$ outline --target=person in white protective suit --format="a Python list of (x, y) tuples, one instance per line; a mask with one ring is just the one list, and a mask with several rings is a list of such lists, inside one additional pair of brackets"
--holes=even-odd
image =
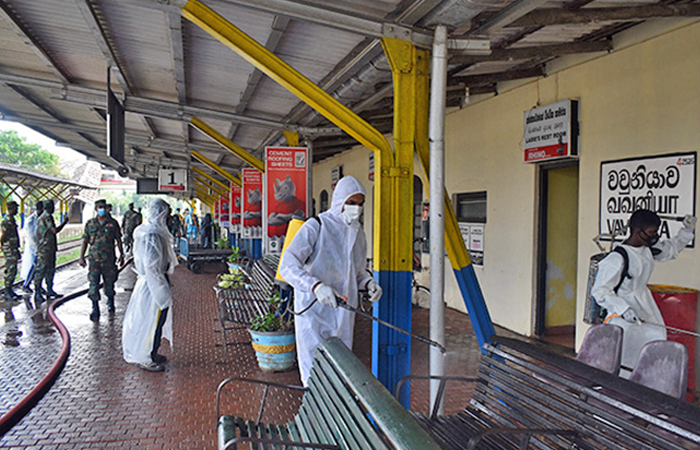
[(135, 364), (142, 369), (155, 372), (163, 371), (166, 357), (158, 354), (161, 338), (167, 339), (172, 344), (172, 299), (169, 278), (178, 262), (172, 246), (172, 237), (166, 226), (166, 220), (169, 208), (168, 204), (159, 198), (150, 201), (148, 221), (134, 229), (133, 256), (134, 269), (138, 277), (124, 318), (122, 340), (124, 360)]
[[(623, 330), (622, 365), (630, 369), (634, 368), (642, 348), (646, 343), (656, 340), (666, 340), (666, 333), (664, 321), (660, 312), (647, 285), (656, 263), (675, 259), (693, 238), (696, 218), (690, 215), (684, 216), (683, 227), (675, 237), (659, 242), (658, 230), (661, 223), (660, 218), (654, 212), (647, 210), (637, 210), (629, 220), (630, 236), (620, 245), (627, 253), (629, 262), (628, 269), (629, 276), (624, 278), (616, 293), (615, 288), (624, 275), (624, 257), (616, 252), (612, 252), (599, 263), (598, 270), (592, 290), (592, 296), (600, 307), (608, 310), (605, 322), (621, 326)], [(620, 374), (626, 378), (631, 374), (624, 370)]]
[(38, 217), (43, 213), (43, 201), (38, 201), (35, 206), (35, 211), (30, 214), (26, 222), (24, 238), (25, 248), (22, 257), (22, 263), (20, 277), (24, 280), (23, 285), (24, 292), (32, 293), (30, 286), (34, 276), (34, 270), (37, 258), (37, 247), (36, 230)]
[(354, 177), (346, 176), (339, 181), (333, 194), (331, 208), (318, 216), (318, 220), (307, 220), (301, 227), (284, 253), (280, 267), (280, 274), (294, 289), (296, 311), (302, 311), (318, 298), (311, 308), (295, 318), (296, 343), (301, 380), (306, 385), (316, 349), (322, 341), (331, 337), (339, 337), (348, 347), (352, 349), (355, 313), (337, 306), (336, 295), (347, 297), (347, 303), (354, 308), (358, 306), (358, 290), (365, 289), (369, 292), (371, 301), (376, 302), (381, 298), (382, 290), (379, 285), (365, 269), (367, 253), (365, 236), (359, 221), (366, 195), (363, 185)]

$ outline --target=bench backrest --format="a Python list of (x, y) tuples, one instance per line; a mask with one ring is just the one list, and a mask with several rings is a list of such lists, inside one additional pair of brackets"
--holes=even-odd
[(308, 433), (306, 438), (316, 442), (327, 443), (338, 442), (343, 449), (386, 449), (391, 448), (411, 450), (439, 450), (438, 446), (420, 426), (416, 420), (397, 402), (386, 388), (373, 376), (356, 356), (337, 338), (330, 338), (318, 349), (308, 382), (309, 391), (304, 395), (300, 409), (294, 420), (301, 433)]
[[(695, 428), (700, 422), (700, 409), (673, 398), (525, 342), (497, 336), (494, 345), (486, 344), (487, 354), (482, 356), (478, 385), (468, 409), (489, 416), (502, 427), (513, 428), (564, 429), (577, 430), (587, 447), (599, 449), (671, 449), (696, 448), (700, 443), (700, 434)], [(540, 448), (569, 448), (574, 438), (534, 435), (532, 446)]]

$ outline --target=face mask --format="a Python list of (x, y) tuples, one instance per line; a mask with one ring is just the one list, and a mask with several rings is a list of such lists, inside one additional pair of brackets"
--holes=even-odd
[(106, 209), (102, 208), (98, 209), (97, 210), (97, 214), (100, 216), (105, 216), (106, 212), (107, 212)]
[(348, 205), (346, 204), (342, 212), (342, 216), (345, 222), (349, 225), (353, 222), (358, 220), (362, 212), (362, 206), (358, 205)]
[(659, 240), (660, 238), (658, 234), (657, 234), (650, 236), (643, 232), (644, 236), (642, 239), (645, 243), (647, 245), (650, 247), (654, 246)]

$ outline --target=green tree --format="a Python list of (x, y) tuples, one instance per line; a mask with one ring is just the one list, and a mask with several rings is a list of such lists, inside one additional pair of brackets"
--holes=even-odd
[(62, 176), (60, 168), (58, 156), (44, 149), (37, 144), (27, 142), (25, 138), (18, 135), (16, 131), (12, 130), (0, 131), (0, 163), (11, 164), (29, 170), (40, 172), (54, 176)]

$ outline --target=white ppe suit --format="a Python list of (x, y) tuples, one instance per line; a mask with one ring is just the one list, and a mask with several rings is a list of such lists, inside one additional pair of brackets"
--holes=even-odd
[[(312, 290), (316, 283), (321, 282), (331, 287), (339, 295), (347, 297), (348, 305), (358, 307), (358, 290), (366, 285), (373, 277), (365, 270), (367, 253), (366, 239), (360, 223), (356, 220), (347, 225), (340, 213), (348, 198), (356, 194), (365, 194), (365, 189), (356, 178), (348, 176), (339, 181), (334, 192), (330, 209), (318, 216), (321, 222), (309, 220), (303, 224), (284, 253), (280, 266), (280, 274), (295, 290), (295, 310), (300, 311), (308, 307), (316, 297)], [(333, 308), (316, 302), (309, 310), (295, 317), (296, 340), (299, 366), (302, 382), (306, 385), (316, 349), (322, 341), (331, 337), (339, 337), (348, 347), (352, 348), (355, 313), (342, 308)]]
[[(666, 340), (666, 330), (653, 324), (666, 325), (647, 285), (653, 271), (656, 261), (661, 262), (675, 259), (678, 255), (692, 239), (694, 234), (692, 230), (682, 228), (675, 237), (665, 240), (653, 246), (661, 252), (654, 256), (648, 246), (635, 247), (621, 244), (628, 254), (629, 260), (628, 274), (632, 277), (624, 279), (616, 295), (614, 291), (623, 273), (624, 258), (618, 252), (612, 252), (600, 261), (595, 281), (591, 293), (596, 302), (607, 311), (606, 322), (623, 327), (622, 365), (631, 369), (634, 368), (642, 348), (646, 343), (656, 340)], [(633, 309), (639, 319), (651, 324), (644, 324), (639, 321), (632, 323), (625, 320), (621, 317), (629, 307)]]
[(36, 256), (37, 247), (36, 230), (38, 215), (35, 210), (28, 218), (25, 225), (24, 242), (25, 246), (23, 255), (22, 256), (22, 264), (20, 274), (20, 278), (26, 281), (30, 274), (36, 262), (37, 254)]
[(172, 274), (178, 262), (172, 246), (172, 238), (166, 226), (166, 220), (168, 213), (168, 204), (160, 199), (155, 199), (150, 202), (148, 220), (134, 230), (133, 257), (134, 270), (138, 277), (124, 318), (122, 340), (124, 359), (130, 363), (147, 364), (151, 362), (151, 352), (160, 311), (171, 308), (163, 327), (162, 337), (172, 343), (172, 298), (169, 281), (166, 274)]

